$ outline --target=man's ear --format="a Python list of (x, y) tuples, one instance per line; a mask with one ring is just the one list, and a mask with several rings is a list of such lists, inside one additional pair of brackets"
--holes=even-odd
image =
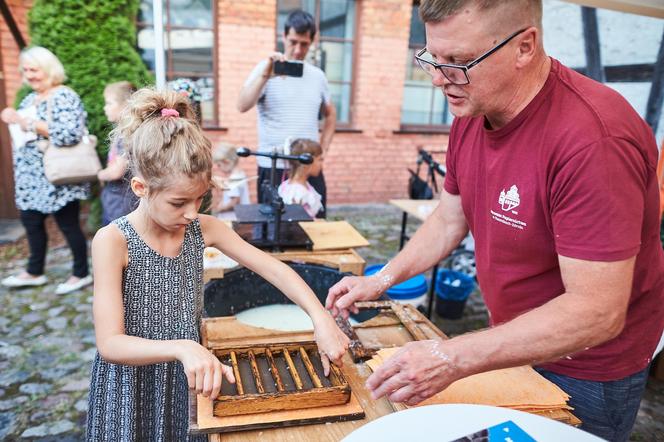
[(538, 41), (541, 37), (539, 30), (533, 26), (524, 32), (523, 36), (519, 36), (520, 38), (518, 49), (517, 60), (518, 67), (523, 67), (529, 64), (535, 57), (540, 42)]
[(141, 178), (135, 176), (130, 180), (130, 185), (133, 192), (137, 197), (142, 198), (148, 195), (147, 194), (148, 188), (146, 184)]

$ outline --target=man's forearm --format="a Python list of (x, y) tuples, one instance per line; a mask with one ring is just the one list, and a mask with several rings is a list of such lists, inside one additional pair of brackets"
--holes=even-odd
[(269, 75), (259, 74), (250, 79), (243, 87), (238, 98), (237, 108), (239, 112), (246, 112), (256, 105), (260, 96), (262, 90), (269, 78)]
[(622, 327), (622, 318), (619, 312), (599, 312), (595, 305), (591, 305), (578, 294), (565, 293), (543, 305), (499, 326), (481, 331), (460, 336), (450, 340), (446, 346), (450, 351), (455, 364), (463, 377), (482, 372), (504, 368), (525, 365), (534, 365), (559, 359), (565, 357), (574, 359), (574, 353), (596, 346), (614, 337)]
[(328, 106), (328, 111), (324, 121), (323, 127), (321, 133), (321, 145), (324, 154), (328, 151), (333, 137), (336, 129), (336, 110), (334, 105)]
[(427, 270), (432, 267), (442, 259), (450, 254), (467, 234), (468, 229), (464, 219), (451, 219), (445, 216), (446, 209), (442, 200), (440, 204), (408, 242), (401, 252), (393, 259), (389, 263), (384, 272), (391, 280), (391, 284), (395, 284)]

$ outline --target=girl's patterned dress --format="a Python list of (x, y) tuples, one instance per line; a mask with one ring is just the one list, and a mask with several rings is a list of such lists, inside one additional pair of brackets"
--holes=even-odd
[[(162, 256), (148, 246), (141, 238), (125, 216), (114, 222), (126, 238), (128, 250), (128, 264), (123, 273), (123, 296), (125, 331), (127, 335), (154, 340), (167, 340), (188, 339), (199, 342), (199, 327), (202, 308), (203, 268), (203, 253), (205, 246), (198, 219), (187, 226), (180, 254), (174, 258)], [(205, 440), (205, 438), (188, 437), (188, 387), (182, 364), (178, 361), (142, 366), (127, 366), (105, 362), (97, 352), (92, 368), (87, 429), (87, 440), (92, 441), (168, 441)]]

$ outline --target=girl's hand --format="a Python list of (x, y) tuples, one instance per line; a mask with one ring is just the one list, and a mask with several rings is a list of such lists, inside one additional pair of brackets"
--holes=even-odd
[(349, 345), (350, 340), (338, 327), (331, 315), (324, 311), (320, 316), (312, 317), (314, 324), (314, 337), (318, 346), (324, 371), (325, 376), (329, 375), (331, 361), (340, 368), (342, 365), (342, 359)]
[(233, 373), (232, 368), (222, 364), (217, 357), (213, 355), (210, 351), (194, 341), (188, 340), (177, 340), (176, 343), (176, 357), (183, 365), (190, 390), (194, 390), (199, 394), (212, 399), (216, 398), (221, 390), (223, 376), (232, 383), (236, 383)]

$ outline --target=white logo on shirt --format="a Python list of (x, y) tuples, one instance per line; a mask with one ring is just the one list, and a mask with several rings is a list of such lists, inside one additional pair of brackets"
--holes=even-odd
[(501, 192), (498, 201), (503, 211), (510, 211), (520, 205), (520, 197), (518, 191), (517, 185), (512, 185), (509, 191), (506, 192), (504, 188)]

